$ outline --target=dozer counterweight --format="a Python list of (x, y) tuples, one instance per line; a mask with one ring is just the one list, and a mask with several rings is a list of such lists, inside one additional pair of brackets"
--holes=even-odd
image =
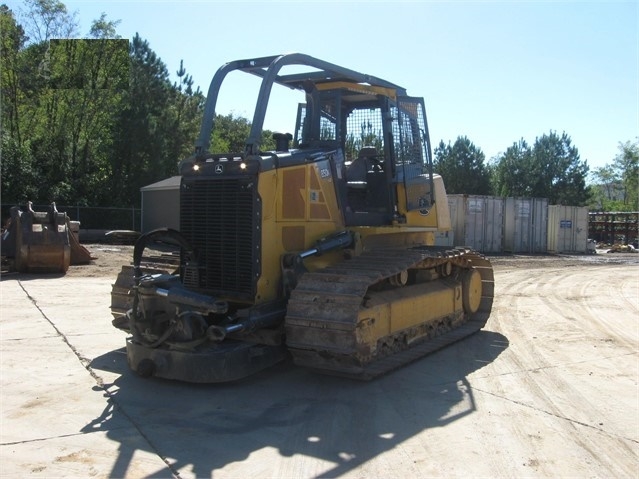
[[(231, 62), (219, 68), (210, 85), (199, 138), (192, 156), (180, 162), (180, 231), (161, 229), (142, 235), (134, 250), (133, 266), (124, 266), (112, 290), (113, 325), (132, 334), (127, 340), (128, 364), (141, 375), (196, 382), (220, 382), (241, 379), (292, 355), (295, 364), (325, 373), (369, 380), (482, 329), (490, 313), (494, 288), (493, 270), (488, 260), (471, 249), (434, 247), (435, 233), (451, 229), (444, 180), (432, 171), (431, 149), (423, 99), (411, 97), (398, 85), (302, 54), (289, 54)], [(243, 152), (209, 152), (219, 90), (229, 72), (245, 72), (256, 76), (261, 83), (251, 130)], [(299, 95), (294, 133), (274, 133), (275, 148), (262, 149), (262, 135), (271, 89), (284, 86)], [(179, 264), (173, 273), (144, 263), (144, 249), (155, 242), (174, 245), (180, 250)]]

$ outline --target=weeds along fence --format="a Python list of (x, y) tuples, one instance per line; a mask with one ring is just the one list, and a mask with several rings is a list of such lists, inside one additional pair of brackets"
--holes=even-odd
[[(79, 221), (81, 229), (112, 230), (127, 230), (140, 231), (141, 223), (141, 209), (133, 207), (97, 207), (60, 205), (56, 204), (56, 207), (59, 212), (64, 212), (69, 217), (71, 221)], [(19, 206), (24, 209), (27, 205), (1, 204), (2, 226), (10, 216), (10, 208), (14, 206)], [(33, 205), (32, 208), (36, 211), (48, 211), (50, 205), (42, 204), (44, 205)]]

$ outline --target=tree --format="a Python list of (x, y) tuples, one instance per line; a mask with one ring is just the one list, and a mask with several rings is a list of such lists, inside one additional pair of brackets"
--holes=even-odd
[[(204, 97), (181, 62), (176, 83), (171, 83), (166, 66), (145, 40), (136, 35), (131, 42), (120, 39), (116, 29), (119, 22), (109, 20), (104, 13), (93, 22), (87, 38), (66, 38), (75, 31), (75, 19), (58, 0), (26, 0), (25, 28), (19, 25), (9, 7), (0, 5), (0, 84), (2, 104), (0, 111), (2, 164), (1, 187), (3, 203), (22, 203), (31, 199), (36, 205), (55, 201), (61, 205), (128, 206), (140, 204), (140, 187), (177, 173), (178, 162), (193, 153), (204, 102)], [(216, 140), (238, 152), (243, 152), (250, 124), (246, 119), (231, 119)], [(262, 145), (267, 150), (273, 142), (269, 132), (264, 130)]]
[(35, 198), (38, 194), (37, 181), (34, 166), (34, 161), (29, 144), (20, 145), (15, 138), (3, 131), (0, 137), (0, 151), (2, 152), (1, 175), (1, 185), (2, 199), (3, 203), (9, 202), (19, 204), (26, 204), (26, 202)]
[(36, 43), (42, 43), (54, 38), (71, 38), (76, 36), (78, 23), (76, 17), (76, 13), (69, 13), (64, 3), (57, 0), (25, 0), (27, 9), (23, 16), (25, 20), (27, 33), (31, 42)]
[(0, 5), (0, 58), (2, 58), (2, 68), (0, 68), (0, 96), (2, 103), (0, 121), (3, 126), (2, 130), (12, 136), (19, 146), (21, 140), (19, 114), (20, 95), (19, 78), (18, 74), (20, 67), (20, 53), (26, 40), (26, 36), (22, 27), (17, 24), (13, 12), (5, 5)]
[(533, 186), (533, 196), (549, 198), (550, 204), (558, 204), (580, 206), (586, 205), (590, 194), (585, 184), (589, 169), (587, 162), (580, 160), (577, 148), (572, 145), (569, 136), (564, 132), (561, 137), (552, 131), (547, 135), (545, 134), (537, 138), (533, 147), (534, 167), (532, 182)]
[(548, 135), (544, 134), (536, 139), (532, 149), (523, 139), (509, 147), (506, 152), (497, 158), (492, 179), (493, 191), (500, 196), (515, 196), (548, 198), (550, 204), (560, 204), (578, 206), (586, 205), (591, 192), (586, 185), (586, 178), (589, 170), (587, 162), (580, 160), (577, 148), (572, 145), (570, 137), (565, 133), (560, 136), (551, 131)]
[(625, 208), (622, 207), (623, 202), (619, 201), (621, 194), (620, 178), (618, 173), (611, 164), (607, 164), (595, 169), (592, 173), (594, 183), (592, 186), (593, 194), (589, 206), (593, 209), (601, 211), (617, 211)]
[[(251, 122), (246, 118), (229, 113), (226, 115), (216, 115), (214, 125), (214, 130), (211, 135), (211, 151), (219, 153), (243, 153), (251, 128)], [(263, 130), (260, 145), (261, 150), (269, 150), (275, 148), (275, 143), (272, 137), (273, 132), (269, 130)]]
[(489, 171), (485, 163), (485, 154), (465, 136), (459, 136), (453, 145), (445, 145), (441, 140), (434, 152), (435, 157), (433, 166), (435, 171), (444, 177), (447, 192), (451, 194), (462, 194), (485, 195), (489, 194), (491, 190)]
[(205, 99), (199, 89), (193, 89), (193, 79), (186, 71), (182, 62), (177, 72), (178, 82), (171, 84), (168, 69), (159, 56), (153, 51), (148, 42), (136, 34), (129, 46), (130, 68), (130, 84), (124, 95), (123, 106), (116, 120), (114, 154), (111, 159), (112, 165), (111, 187), (114, 196), (121, 205), (139, 204), (140, 199), (139, 188), (178, 173), (178, 163), (193, 152)]
[(125, 205), (138, 204), (140, 187), (176, 173), (177, 159), (172, 168), (167, 168), (165, 161), (167, 135), (171, 134), (165, 126), (163, 116), (168, 106), (172, 87), (169, 78), (167, 67), (151, 48), (148, 42), (136, 34), (129, 45), (130, 79), (128, 88), (124, 93), (123, 103), (114, 124), (114, 153), (111, 158), (111, 190), (118, 203)]
[[(370, 146), (374, 147), (378, 152), (383, 151), (383, 134), (381, 129), (375, 129), (372, 122), (363, 120), (359, 126), (360, 127), (359, 136), (357, 136), (352, 132), (347, 135), (345, 147), (345, 154), (347, 159), (351, 160), (357, 158), (358, 152), (364, 147)], [(332, 131), (328, 138), (333, 137)]]
[(613, 165), (619, 171), (623, 194), (623, 200), (625, 206), (626, 204), (631, 211), (639, 211), (639, 142), (629, 142), (619, 144), (620, 153), (615, 158)]
[(533, 196), (533, 187), (529, 180), (533, 176), (534, 164), (532, 150), (524, 139), (520, 139), (519, 141), (510, 146), (502, 156), (497, 158), (493, 168), (493, 173), (491, 177), (492, 188), (494, 193), (499, 196), (529, 197)]
[(121, 37), (117, 33), (116, 27), (122, 22), (119, 20), (115, 21), (111, 21), (106, 19), (106, 15), (103, 11), (99, 19), (93, 21), (90, 29), (89, 36), (95, 39), (120, 39)]
[(109, 162), (113, 140), (112, 131), (114, 117), (121, 108), (122, 96), (128, 85), (129, 70), (128, 41), (105, 39), (74, 39), (50, 40), (48, 48), (49, 64), (46, 85), (37, 93), (37, 100), (32, 107), (33, 117), (31, 138), (41, 183), (39, 200), (48, 202), (54, 200), (64, 204), (95, 204), (101, 201), (100, 196), (106, 192), (102, 186), (110, 176)]
[(187, 73), (181, 60), (179, 69), (176, 73), (179, 81), (173, 84), (169, 101), (169, 108), (165, 112), (171, 133), (168, 145), (168, 155), (177, 162), (186, 157), (194, 151), (194, 144), (199, 132), (199, 127), (204, 105), (205, 98), (199, 88), (193, 90), (193, 77)]
[[(33, 38), (30, 44), (22, 26), (16, 24), (12, 14), (6, 7), (2, 6), (2, 27), (0, 31), (3, 52), (2, 85), (3, 103), (2, 122), (10, 128), (3, 130), (3, 167), (2, 184), (4, 201), (24, 199), (19, 192), (19, 184), (33, 201), (50, 201), (46, 191), (54, 188), (55, 179), (47, 173), (64, 171), (64, 165), (59, 164), (57, 153), (65, 142), (53, 137), (60, 128), (51, 129), (53, 119), (59, 112), (59, 104), (48, 85), (50, 77), (50, 46), (48, 41), (52, 36), (63, 35), (73, 30), (73, 25), (64, 5), (55, 1), (31, 0), (25, 3), (31, 8), (23, 15), (27, 20), (27, 28)], [(20, 154), (20, 158), (11, 158), (13, 153)], [(21, 178), (14, 177), (19, 173)]]
[(595, 194), (591, 206), (597, 209), (607, 211), (639, 211), (639, 141), (619, 143), (619, 152), (611, 163), (596, 169), (593, 173), (595, 183), (593, 187)]

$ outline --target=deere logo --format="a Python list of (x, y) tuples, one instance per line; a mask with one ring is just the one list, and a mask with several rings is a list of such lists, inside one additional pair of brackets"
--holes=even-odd
[(220, 174), (223, 173), (224, 169), (223, 165), (219, 164), (218, 163), (215, 167), (215, 170), (214, 170), (216, 174)]

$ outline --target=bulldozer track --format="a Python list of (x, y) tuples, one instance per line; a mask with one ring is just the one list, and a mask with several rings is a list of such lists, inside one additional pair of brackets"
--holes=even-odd
[[(356, 257), (314, 272), (304, 273), (289, 299), (285, 321), (287, 333), (287, 345), (297, 364), (327, 374), (366, 380), (382, 375), (458, 341), (481, 329), (488, 319), (492, 306), (494, 287), (493, 269), (489, 261), (475, 251), (465, 248), (420, 247), (416, 248), (365, 252)], [(374, 288), (385, 280), (408, 270), (438, 269), (449, 263), (460, 270), (477, 269), (482, 279), (482, 297), (478, 310), (473, 314), (464, 314), (462, 318), (448, 317), (435, 324), (418, 324), (408, 330), (377, 339), (377, 351), (372, 356), (353, 343), (358, 327), (358, 312), (366, 307), (375, 295)], [(126, 311), (132, 307), (133, 267), (128, 265), (123, 267), (112, 289), (113, 325), (127, 331)], [(167, 272), (162, 264), (154, 259), (143, 261), (143, 272), (151, 274)]]
[[(302, 276), (289, 301), (286, 316), (287, 343), (296, 363), (324, 373), (367, 380), (379, 376), (473, 334), (484, 326), (490, 314), (494, 290), (494, 278), (492, 266), (486, 258), (472, 250), (465, 248), (418, 247), (410, 249), (375, 251), (366, 252), (352, 259)], [(448, 264), (460, 271), (476, 269), (481, 276), (482, 294), (477, 312), (470, 314), (464, 313), (461, 318), (452, 314), (435, 323), (418, 324), (406, 330), (378, 339), (374, 354), (368, 354), (358, 343), (359, 313), (375, 295), (374, 288), (385, 280), (408, 270), (438, 269)], [(435, 281), (451, 281), (448, 279), (439, 279)]]

